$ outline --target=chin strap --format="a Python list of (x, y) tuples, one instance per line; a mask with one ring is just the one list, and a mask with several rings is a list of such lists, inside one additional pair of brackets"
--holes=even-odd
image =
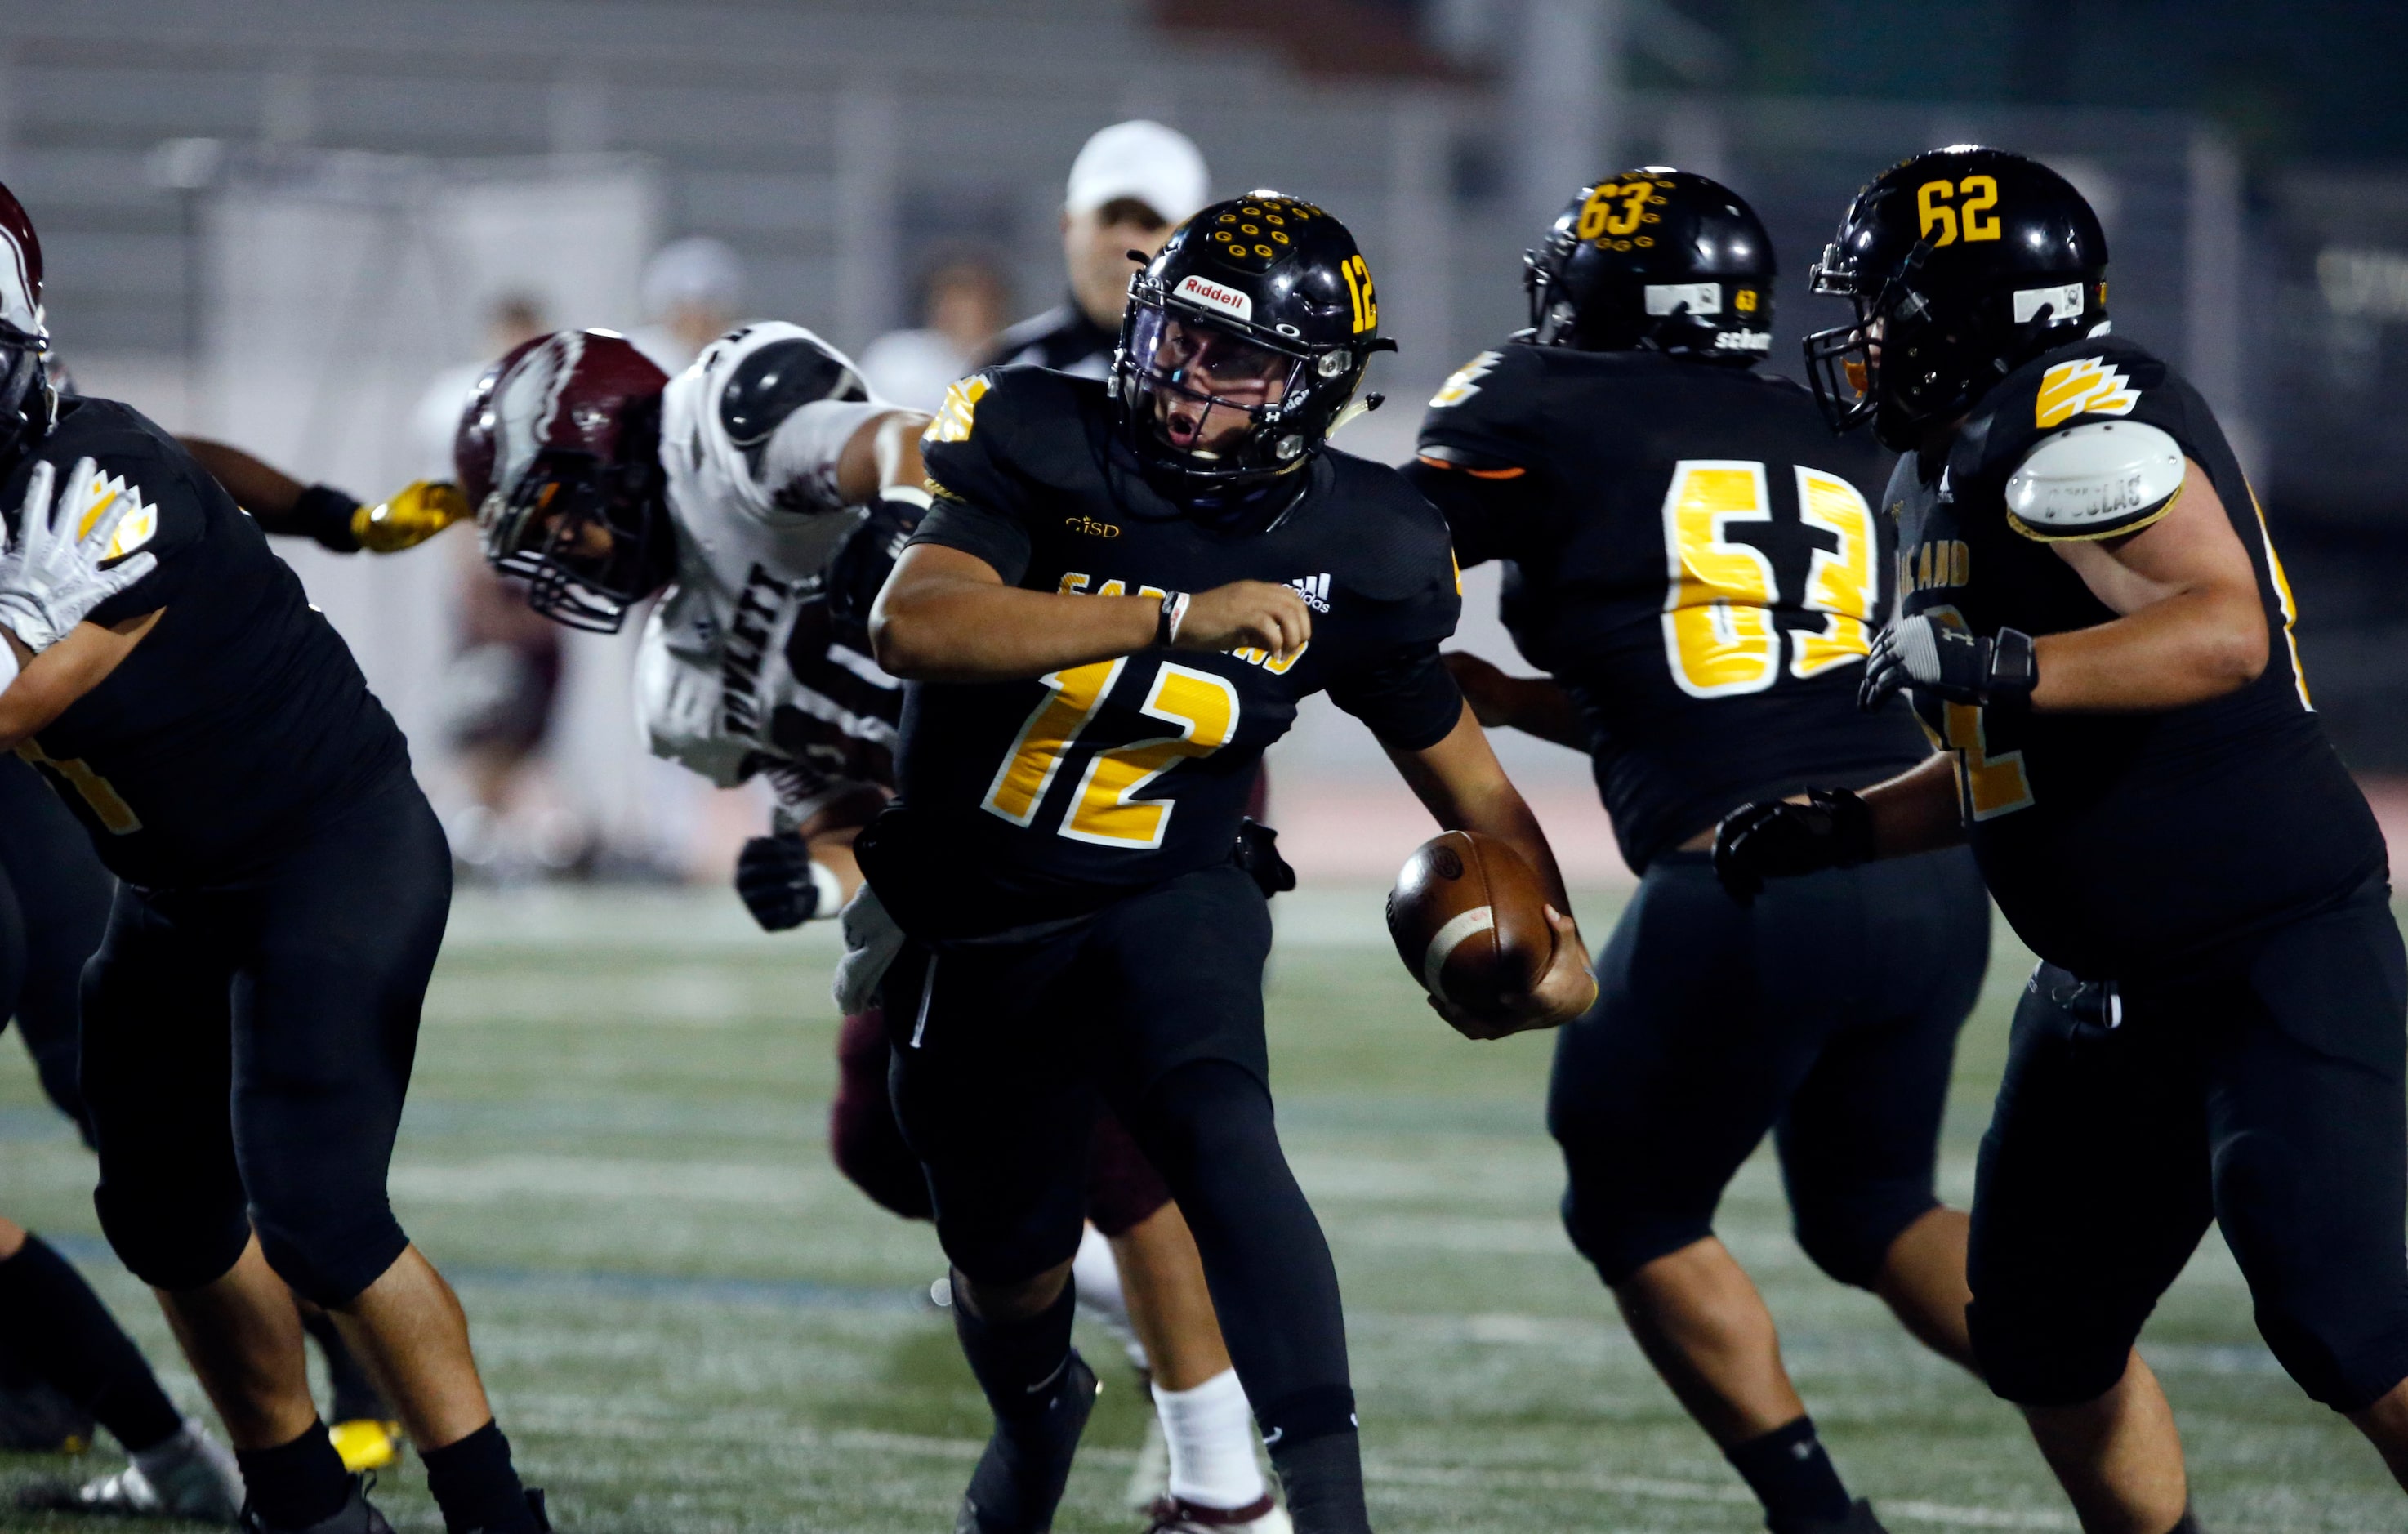
[(1326, 435), (1331, 437), (1354, 421), (1377, 409), (1384, 404), (1386, 396), (1381, 393), (1373, 393), (1355, 399), (1343, 408), (1332, 423)]

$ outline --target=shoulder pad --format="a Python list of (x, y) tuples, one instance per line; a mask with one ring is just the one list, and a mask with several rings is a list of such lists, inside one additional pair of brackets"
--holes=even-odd
[(719, 390), (717, 408), (721, 423), (755, 474), (769, 438), (788, 417), (804, 406), (826, 400), (867, 401), (871, 395), (849, 360), (805, 333), (758, 345), (738, 360)]
[(2133, 532), (2164, 515), (2179, 494), (2187, 469), (2181, 447), (2169, 433), (2145, 422), (2121, 421), (2081, 424), (2052, 434), (2028, 452), (2008, 479), (2004, 498), (2011, 526), (2025, 536), (2042, 540), (2096, 539)]

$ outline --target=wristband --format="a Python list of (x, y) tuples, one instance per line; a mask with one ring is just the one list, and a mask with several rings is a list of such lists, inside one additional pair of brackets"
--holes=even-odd
[(838, 917), (845, 900), (840, 882), (835, 872), (815, 859), (808, 863), (809, 878), (814, 891), (814, 903), (810, 920), (829, 920)]
[(2033, 641), (2030, 636), (2011, 627), (2001, 627), (1993, 639), (1990, 656), (1988, 691), (1998, 701), (2025, 702), (2037, 685), (2037, 659)]
[(1168, 647), (1175, 644), (1181, 624), (1188, 609), (1191, 599), (1189, 594), (1175, 592), (1163, 595), (1158, 619), (1155, 642), (1158, 646)]
[(5, 639), (0, 639), (0, 691), (4, 691), (22, 671), (13, 649)]
[(322, 483), (304, 488), (294, 504), (293, 518), (296, 529), (307, 534), (323, 546), (337, 552), (357, 552), (362, 545), (354, 534), (352, 520), (362, 504), (340, 490)]

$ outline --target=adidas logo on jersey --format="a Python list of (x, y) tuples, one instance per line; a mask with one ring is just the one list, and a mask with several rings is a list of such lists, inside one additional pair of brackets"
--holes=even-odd
[(1294, 579), (1287, 583), (1300, 592), (1309, 608), (1317, 612), (1326, 613), (1330, 610), (1330, 595), (1331, 576), (1326, 573)]

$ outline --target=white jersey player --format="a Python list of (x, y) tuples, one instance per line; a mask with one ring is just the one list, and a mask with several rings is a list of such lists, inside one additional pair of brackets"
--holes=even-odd
[(916, 440), (926, 417), (872, 398), (849, 358), (802, 326), (763, 321), (720, 337), (672, 380), (623, 338), (606, 332), (562, 332), (526, 344), (496, 365), (463, 423), (457, 456), (465, 492), (477, 504), (488, 559), (528, 581), (530, 605), (572, 626), (615, 631), (634, 605), (659, 593), (639, 644), (636, 676), (639, 716), (652, 750), (726, 787), (764, 775), (780, 799), (774, 834), (752, 841), (739, 865), (738, 888), (766, 927), (834, 914), (853, 872), (840, 846), (885, 797), (901, 687), (870, 660), (862, 620), (899, 541), (925, 508)]
[[(660, 459), (678, 547), (674, 582), (652, 614), (641, 640), (637, 671), (638, 709), (652, 750), (726, 787), (766, 771), (779, 789), (782, 822), (806, 823), (849, 789), (887, 781), (900, 685), (872, 661), (853, 613), (833, 612), (824, 577), (838, 552), (870, 522), (861, 482), (844, 483), (846, 453), (859, 438), (874, 471), (876, 433), (892, 423), (908, 441), (925, 418), (873, 398), (849, 359), (803, 327), (771, 321), (741, 328), (713, 343), (663, 391)], [(908, 517), (925, 508), (927, 495), (913, 482), (877, 486)], [(916, 453), (893, 452), (898, 473), (917, 472)]]

